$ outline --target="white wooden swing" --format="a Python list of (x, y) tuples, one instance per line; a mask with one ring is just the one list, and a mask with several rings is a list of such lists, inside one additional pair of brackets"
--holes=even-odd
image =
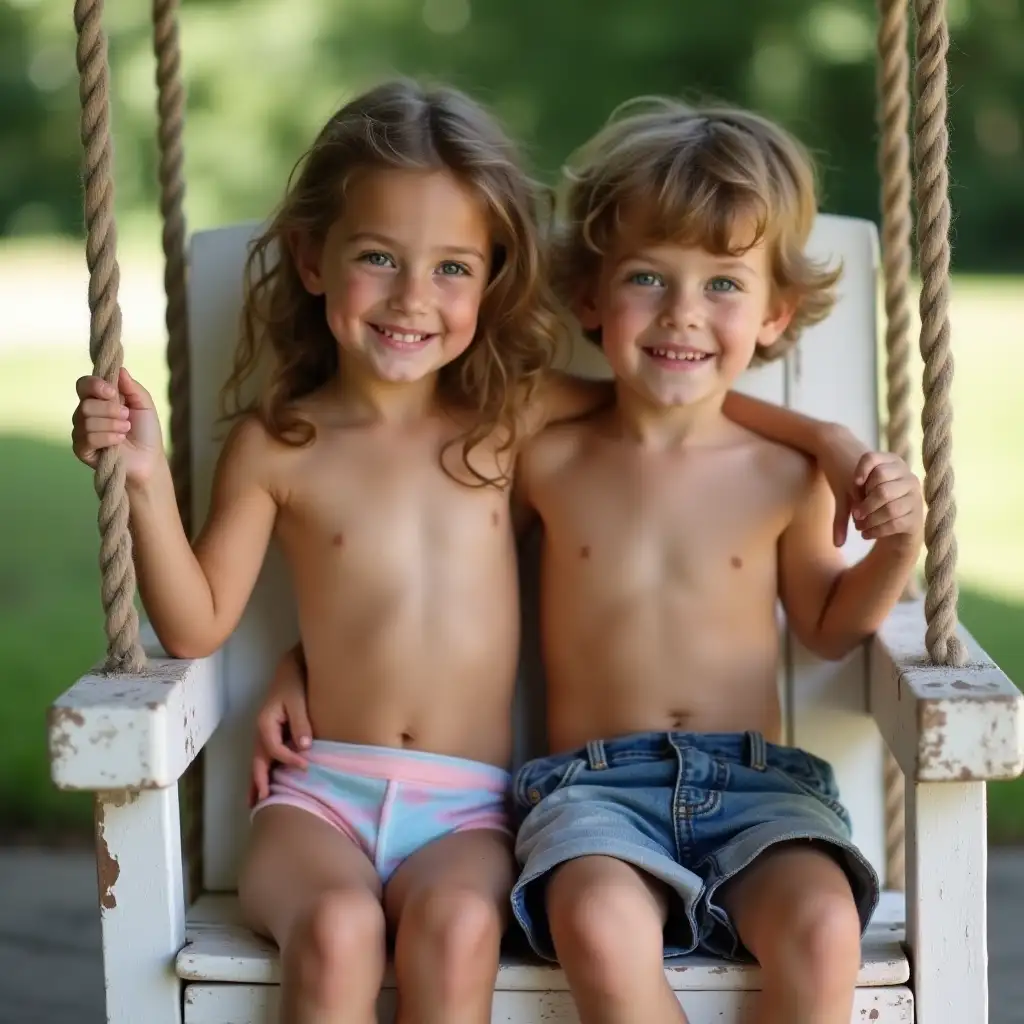
[[(854, 821), (854, 838), (890, 886), (866, 936), (853, 1021), (983, 1024), (987, 1021), (985, 780), (1015, 778), (1024, 768), (1022, 698), (1016, 689), (956, 621), (956, 603), (949, 346), (945, 0), (917, 0), (915, 151), (925, 402), (923, 411), (928, 595), (924, 601), (909, 595), (870, 644), (841, 664), (819, 663), (787, 635), (780, 674), (789, 740), (832, 760)], [(96, 469), (108, 658), (51, 706), (48, 729), (53, 780), (63, 789), (95, 791), (97, 868), (108, 1022), (128, 1024), (266, 1024), (276, 1019), (279, 970), (276, 950), (239, 925), (233, 889), (247, 826), (245, 799), (254, 716), (272, 665), (297, 634), (290, 593), (280, 565), (272, 553), (240, 625), (217, 655), (196, 661), (171, 660), (139, 635), (123, 470), (113, 449)], [(175, 0), (154, 0), (170, 368), (172, 465), (185, 526), (204, 517), (218, 445), (215, 439), (216, 393), (227, 372), (238, 320), (244, 258), (254, 225), (233, 226), (192, 236), (186, 267), (181, 144), (183, 104)], [(785, 360), (747, 375), (744, 391), (848, 426), (872, 444), (878, 444), (877, 345), (878, 241), (871, 222), (822, 215), (810, 243), (814, 253), (843, 259), (840, 303)], [(910, 186), (908, 128), (907, 0), (879, 0), (879, 75), (889, 446), (909, 459), (909, 352)], [(98, 374), (113, 382), (122, 362), (114, 229), (106, 40), (101, 29), (102, 0), (77, 0), (91, 312), (90, 351)], [(691, 957), (668, 965), (668, 976), (693, 1024), (737, 1024), (759, 988), (759, 969)], [(505, 958), (498, 977), (492, 1020), (517, 1024), (577, 1021), (563, 973), (533, 960)], [(535, 555), (523, 557), (524, 640), (518, 709), (517, 763), (532, 749), (541, 679), (533, 618)], [(607, 372), (590, 351), (573, 352), (571, 365), (585, 375)], [(381, 1020), (391, 1020), (393, 988), (381, 996)], [(849, 553), (859, 556), (863, 543), (854, 535)], [(179, 820), (179, 791), (184, 792), (185, 826)]]

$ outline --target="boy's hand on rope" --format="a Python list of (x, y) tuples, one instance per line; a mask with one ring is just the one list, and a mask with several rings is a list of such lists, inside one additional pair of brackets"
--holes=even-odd
[(922, 542), (925, 511), (921, 483), (903, 460), (894, 454), (873, 452), (865, 455), (858, 464), (854, 479), (864, 495), (854, 506), (852, 511), (856, 527), (865, 539), (896, 538), (916, 545)]
[(77, 380), (76, 389), (80, 400), (73, 416), (72, 442), (75, 455), (88, 466), (95, 468), (100, 450), (113, 446), (121, 446), (127, 480), (139, 483), (148, 480), (163, 453), (160, 423), (151, 395), (122, 368), (116, 390), (99, 377), (87, 376)]

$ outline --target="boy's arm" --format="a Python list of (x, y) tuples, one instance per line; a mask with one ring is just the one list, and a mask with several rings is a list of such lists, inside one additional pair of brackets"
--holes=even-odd
[(723, 407), (724, 413), (737, 424), (772, 441), (800, 451), (817, 461), (835, 497), (835, 508), (833, 520), (833, 543), (839, 547), (845, 542), (852, 503), (858, 498), (859, 491), (854, 480), (855, 472), (864, 456), (871, 450), (849, 430), (840, 424), (815, 419), (788, 409), (732, 391), (727, 394)]
[(167, 459), (161, 459), (150, 479), (128, 484), (134, 556), (141, 596), (155, 631), (168, 653), (177, 657), (202, 657), (218, 649), (238, 622), (258, 575), (275, 522), (276, 504), (266, 480), (268, 445), (264, 429), (253, 419), (237, 424), (227, 441), (217, 467), (209, 517), (193, 548), (189, 543), (177, 511)]
[(918, 558), (923, 536), (924, 511), (920, 485), (903, 461), (890, 454), (872, 454), (861, 462), (865, 496), (853, 510), (857, 526), (865, 538), (875, 540), (872, 550), (858, 564), (847, 568), (830, 535), (834, 501), (822, 474), (817, 472), (779, 544), (779, 591), (791, 626), (803, 645), (823, 658), (840, 659), (876, 631), (901, 596)]

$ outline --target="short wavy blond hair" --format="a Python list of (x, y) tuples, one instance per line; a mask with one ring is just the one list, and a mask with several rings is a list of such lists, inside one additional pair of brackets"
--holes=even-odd
[[(552, 276), (557, 291), (567, 305), (575, 308), (599, 275), (602, 260), (628, 228), (652, 244), (671, 242), (702, 246), (715, 253), (738, 255), (763, 240), (768, 244), (774, 292), (794, 305), (795, 315), (774, 345), (756, 352), (754, 363), (781, 358), (806, 327), (824, 319), (832, 308), (841, 268), (816, 263), (804, 251), (818, 209), (814, 166), (806, 149), (780, 126), (752, 112), (724, 107), (695, 108), (673, 100), (654, 97), (634, 100), (615, 110), (607, 125), (578, 151), (566, 167), (559, 200), (559, 221), (552, 240)], [(737, 248), (735, 230), (753, 220), (756, 234)]]

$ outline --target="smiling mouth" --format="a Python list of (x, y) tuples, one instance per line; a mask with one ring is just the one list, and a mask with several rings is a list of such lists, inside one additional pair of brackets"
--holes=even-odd
[(378, 337), (389, 347), (401, 350), (412, 350), (424, 347), (428, 343), (436, 337), (436, 333), (428, 333), (402, 330), (392, 327), (370, 323), (369, 325)]
[(691, 370), (713, 359), (713, 354), (694, 349), (686, 349), (659, 347), (649, 347), (642, 350), (647, 357), (660, 365), (681, 370)]

